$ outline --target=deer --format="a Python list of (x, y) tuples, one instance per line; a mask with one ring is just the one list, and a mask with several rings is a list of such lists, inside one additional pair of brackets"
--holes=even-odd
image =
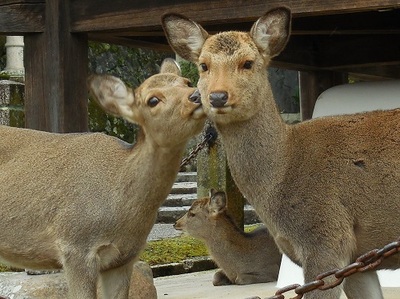
[(221, 268), (215, 272), (213, 279), (213, 285), (217, 286), (235, 284), (242, 285), (269, 282), (277, 280), (281, 259), (281, 255), (272, 237), (264, 226), (259, 227), (248, 233), (239, 228), (233, 219), (228, 213), (227, 204), (227, 197), (225, 192), (211, 189), (209, 197), (200, 198), (194, 201), (186, 214), (176, 221), (173, 228), (183, 231), (196, 238), (203, 240), (214, 262)]
[[(273, 237), (279, 249), (298, 265), (302, 266), (305, 282), (314, 281), (316, 276), (329, 270), (342, 268), (362, 254), (396, 240), (400, 235), (400, 226), (398, 214), (400, 209), (400, 110), (396, 109), (318, 118), (291, 125), (283, 122), (274, 99), (266, 71), (272, 59), (281, 53), (288, 41), (291, 29), (291, 10), (286, 7), (277, 7), (269, 10), (256, 21), (248, 32), (228, 31), (210, 34), (198, 23), (180, 14), (168, 13), (162, 16), (162, 26), (172, 49), (183, 58), (198, 65), (199, 77), (198, 87), (204, 111), (216, 127), (226, 152), (229, 169), (240, 191), (253, 207)], [(338, 299), (343, 289), (348, 298), (378, 299), (383, 297), (376, 270), (347, 276), (341, 286), (323, 292), (315, 290), (304, 295), (308, 299), (324, 298)], [(397, 269), (400, 265), (400, 255), (394, 255), (381, 263), (376, 269)]]
[(180, 167), (180, 163), (188, 140), (201, 131), (206, 119), (197, 91), (186, 78), (181, 77), (178, 65), (171, 59), (165, 59), (161, 66), (160, 73), (150, 77), (134, 90), (128, 87), (118, 78), (108, 75), (90, 75), (87, 83), (91, 95), (105, 111), (139, 125), (140, 131), (135, 144), (129, 144), (117, 138), (100, 133), (51, 133), (19, 128), (0, 126), (0, 162), (1, 166), (0, 181), (0, 196), (2, 227), (0, 234), (0, 261), (12, 266), (33, 269), (63, 269), (69, 289), (68, 297), (72, 299), (96, 299), (97, 281), (101, 287), (102, 298), (128, 298), (129, 286), (133, 266), (146, 243), (146, 239), (156, 219), (158, 210), (170, 191)]

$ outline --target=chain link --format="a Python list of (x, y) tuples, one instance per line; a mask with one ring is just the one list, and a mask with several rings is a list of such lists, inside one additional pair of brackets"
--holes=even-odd
[[(376, 269), (381, 264), (383, 260), (399, 252), (400, 252), (400, 238), (396, 241), (388, 244), (382, 248), (372, 250), (358, 257), (355, 262), (340, 269), (331, 270), (318, 275), (314, 281), (301, 285), (297, 284), (293, 284), (280, 289), (275, 294), (275, 296), (266, 298), (267, 299), (285, 299), (284, 293), (291, 291), (295, 292), (298, 295), (289, 299), (302, 299), (304, 294), (316, 290), (325, 290), (333, 288), (342, 283), (345, 278), (355, 273), (358, 273)], [(334, 280), (330, 283), (326, 283), (323, 279), (334, 276)]]
[(186, 166), (190, 161), (194, 159), (201, 150), (207, 145), (210, 147), (214, 144), (218, 136), (217, 132), (215, 128), (211, 126), (208, 126), (205, 133), (204, 138), (189, 154), (187, 157), (182, 160), (180, 166), (180, 170), (182, 171), (184, 166)]

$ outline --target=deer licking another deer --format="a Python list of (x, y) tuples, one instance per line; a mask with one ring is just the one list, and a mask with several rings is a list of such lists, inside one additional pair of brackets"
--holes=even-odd
[(250, 284), (274, 281), (278, 278), (279, 265), (281, 260), (281, 255), (273, 239), (265, 227), (260, 227), (249, 233), (244, 233), (235, 223), (227, 212), (227, 200), (225, 192), (220, 191), (218, 192), (212, 189), (209, 197), (202, 198), (194, 201), (188, 212), (175, 222), (174, 228), (179, 230), (183, 230), (191, 235), (204, 241), (208, 250), (214, 261), (221, 269), (214, 273), (213, 284), (217, 286), (231, 284)]
[[(200, 25), (179, 14), (165, 14), (162, 19), (164, 29), (171, 47), (182, 57), (197, 64), (200, 75), (198, 87), (202, 97), (203, 109), (216, 126), (222, 140), (232, 175), (240, 190), (253, 206), (275, 240), (280, 250), (296, 263), (302, 266), (306, 283), (315, 280), (315, 276), (326, 271), (345, 266), (361, 254), (394, 241), (400, 236), (400, 110), (376, 111), (350, 115), (319, 118), (293, 125), (286, 125), (279, 115), (268, 80), (267, 68), (271, 59), (284, 49), (290, 34), (291, 12), (284, 6), (269, 11), (255, 22), (249, 32), (229, 31), (211, 35)], [(383, 297), (376, 271), (352, 274), (344, 280), (343, 288), (348, 298), (378, 299)], [(305, 295), (306, 299), (314, 298), (337, 299), (342, 291), (337, 287), (323, 292), (316, 290)], [(395, 255), (383, 261), (379, 268), (395, 269), (400, 267), (400, 255)]]
[(122, 81), (112, 76), (94, 75), (88, 81), (91, 93), (106, 111), (141, 126), (141, 134), (133, 146), (118, 139), (98, 133), (58, 134), (0, 126), (1, 141), (0, 146), (0, 216), (2, 223), (0, 234), (0, 261), (17, 267), (35, 269), (48, 269), (63, 268), (69, 288), (69, 299), (96, 299), (97, 283), (99, 279), (102, 289), (102, 298), (128, 298), (129, 286), (133, 264), (145, 245), (147, 237), (155, 221), (158, 209), (169, 193), (178, 172), (182, 156), (189, 138), (200, 132), (206, 119), (199, 100), (188, 79), (181, 77), (179, 68), (172, 59), (166, 59), (162, 65), (160, 73), (147, 79), (135, 90), (126, 87)]

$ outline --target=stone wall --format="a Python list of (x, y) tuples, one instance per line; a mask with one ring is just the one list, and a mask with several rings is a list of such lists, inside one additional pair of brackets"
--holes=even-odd
[(4, 125), (18, 127), (24, 127), (25, 122), (24, 111), (24, 85), (23, 83), (7, 80), (0, 80), (0, 125)]

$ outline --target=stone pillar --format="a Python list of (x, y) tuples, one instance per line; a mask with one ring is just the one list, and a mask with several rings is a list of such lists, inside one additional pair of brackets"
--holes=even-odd
[(6, 67), (3, 72), (10, 76), (10, 78), (14, 80), (24, 82), (24, 65), (23, 61), (24, 53), (24, 40), (23, 36), (7, 36), (5, 45), (6, 49)]
[(24, 85), (23, 83), (7, 80), (0, 80), (0, 125), (4, 125), (18, 127), (24, 127), (25, 120), (24, 119)]

